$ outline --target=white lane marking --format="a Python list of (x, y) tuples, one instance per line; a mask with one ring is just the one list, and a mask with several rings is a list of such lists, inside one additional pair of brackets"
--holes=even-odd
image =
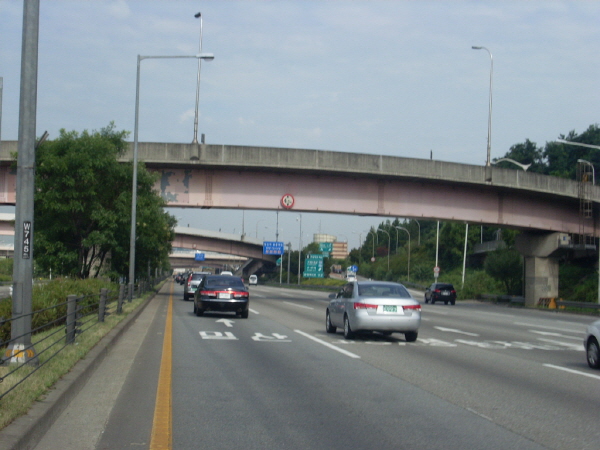
[(479, 334), (467, 332), (461, 330), (449, 328), (442, 327), (436, 326), (433, 328), (440, 330), (440, 331), (449, 332), (471, 336), (479, 336)]
[(544, 329), (548, 329), (556, 331), (562, 331), (566, 332), (573, 333), (585, 334), (585, 330), (583, 328), (580, 332), (579, 330), (567, 329), (558, 328), (555, 326), (546, 326), (528, 323), (520, 322), (514, 322), (514, 326), (515, 325), (538, 328)]
[(301, 308), (313, 310), (315, 309), (313, 307), (309, 307), (304, 305), (300, 305), (290, 302), (285, 301), (282, 303), (284, 303)]
[(556, 345), (566, 347), (572, 350), (579, 351), (585, 351), (582, 344), (578, 344), (564, 343), (560, 341), (549, 339), (542, 338), (538, 338), (539, 341), (546, 342)]
[(471, 408), (467, 407), (466, 409), (474, 414), (487, 420), (491, 422), (493, 422), (493, 420), (489, 417), (480, 413), (475, 410)]
[(248, 310), (254, 314), (260, 315), (260, 313), (258, 311), (251, 309)]
[(567, 339), (571, 339), (579, 341), (582, 339), (580, 337), (572, 336), (568, 336), (558, 333), (551, 332), (547, 332), (535, 330), (528, 330), (529, 332), (542, 335), (544, 336), (548, 336), (561, 337)]
[(215, 321), (218, 323), (223, 323), (227, 326), (225, 327), (230, 327), (234, 326), (231, 324), (235, 323), (235, 322), (229, 319), (223, 319), (225, 318), (217, 320)]
[(352, 358), (355, 358), (360, 359), (360, 356), (335, 346), (335, 345), (329, 343), (315, 337), (311, 335), (300, 330), (294, 330), (295, 332), (312, 340), (331, 349), (332, 349)]
[(557, 366), (550, 364), (543, 364), (543, 366), (550, 368), (567, 372), (592, 378), (599, 379), (600, 381), (600, 377), (599, 375), (591, 374), (559, 366)]

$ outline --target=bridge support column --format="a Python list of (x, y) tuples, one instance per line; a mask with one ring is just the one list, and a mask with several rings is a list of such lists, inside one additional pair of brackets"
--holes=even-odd
[(525, 302), (526, 306), (537, 306), (539, 298), (558, 297), (559, 281), (559, 266), (558, 259), (549, 257), (545, 258), (540, 257), (526, 256), (524, 261), (525, 263)]
[(515, 248), (524, 256), (525, 273), (524, 278), (525, 306), (536, 306), (538, 302), (539, 298), (552, 297), (558, 297), (559, 287), (559, 258), (555, 255), (559, 252), (562, 233), (536, 234), (524, 232), (516, 238)]

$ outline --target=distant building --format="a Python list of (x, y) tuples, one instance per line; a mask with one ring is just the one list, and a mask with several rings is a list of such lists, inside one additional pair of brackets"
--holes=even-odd
[(328, 242), (333, 243), (333, 250), (330, 257), (336, 259), (345, 259), (348, 255), (348, 242), (341, 242), (337, 241), (337, 237), (329, 234), (315, 233), (313, 236), (313, 242), (317, 243), (321, 243)]

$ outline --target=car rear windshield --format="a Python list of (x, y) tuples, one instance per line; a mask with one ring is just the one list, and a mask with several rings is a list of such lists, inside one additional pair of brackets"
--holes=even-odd
[(411, 296), (406, 289), (402, 285), (396, 284), (373, 284), (363, 283), (359, 285), (359, 295), (365, 297), (386, 297), (407, 298), (411, 298)]
[(437, 284), (436, 287), (436, 289), (445, 290), (454, 290), (454, 288), (452, 284)]
[(245, 285), (240, 278), (229, 276), (221, 276), (217, 277), (208, 277), (204, 286), (207, 289), (225, 289), (229, 288), (238, 289), (245, 289)]
[(192, 275), (192, 280), (201, 280), (207, 274), (195, 273), (193, 274)]

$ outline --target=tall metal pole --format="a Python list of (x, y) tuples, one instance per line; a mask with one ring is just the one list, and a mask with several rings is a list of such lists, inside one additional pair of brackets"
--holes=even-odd
[(139, 103), (140, 81), (140, 69), (142, 57), (138, 53), (137, 58), (136, 87), (135, 107), (134, 136), (133, 163), (132, 192), (131, 221), (130, 230), (130, 257), (129, 266), (128, 289), (128, 298), (131, 302), (133, 298), (133, 293), (135, 282), (135, 250), (137, 210), (137, 180), (138, 158), (138, 139), (139, 117)]
[(302, 217), (300, 213), (299, 215), (299, 223), (300, 227), (299, 231), (300, 231), (299, 239), (299, 243), (298, 264), (298, 283), (296, 284), (300, 285), (301, 279), (301, 262), (302, 242)]
[[(407, 280), (409, 283), (410, 279), (410, 264), (411, 244), (411, 237), (410, 233), (408, 229), (404, 227), (400, 227), (396, 226), (395, 228), (398, 230), (403, 230), (407, 232), (408, 236), (408, 253), (407, 274)], [(397, 230), (397, 234), (398, 236), (398, 232)]]
[(37, 83), (39, 20), (39, 0), (24, 0), (20, 97), (16, 199), (13, 280), (13, 293), (11, 338), (12, 342), (5, 354), (10, 363), (20, 363), (37, 364), (38, 360), (31, 342), (31, 323), (33, 272), (34, 193), (36, 128)]
[(489, 102), (488, 123), (487, 153), (486, 166), (491, 166), (491, 140), (492, 118), (492, 100), (493, 78), (493, 57), (491, 52), (486, 47), (480, 46), (472, 46), (472, 49), (478, 50), (482, 49), (487, 51), (490, 57), (491, 66), (490, 69)]
[[(198, 144), (198, 138), (197, 140), (198, 132), (198, 127), (199, 105), (200, 79), (201, 69), (201, 60), (199, 57), (197, 68), (197, 78), (196, 97), (195, 110), (194, 131), (194, 135), (193, 139), (192, 144)], [(200, 19), (200, 26), (199, 49), (199, 53), (202, 53), (202, 43), (203, 25), (201, 12), (197, 12), (194, 17)]]
[(128, 290), (128, 297), (130, 301), (133, 297), (133, 292), (135, 280), (135, 252), (136, 230), (137, 192), (138, 147), (139, 110), (140, 74), (141, 61), (144, 59), (188, 59), (190, 58), (205, 59), (210, 61), (214, 59), (214, 55), (209, 53), (206, 54), (200, 53), (196, 55), (182, 56), (137, 56), (136, 90), (135, 111), (134, 136), (133, 163), (132, 198), (131, 218), (130, 251)]

